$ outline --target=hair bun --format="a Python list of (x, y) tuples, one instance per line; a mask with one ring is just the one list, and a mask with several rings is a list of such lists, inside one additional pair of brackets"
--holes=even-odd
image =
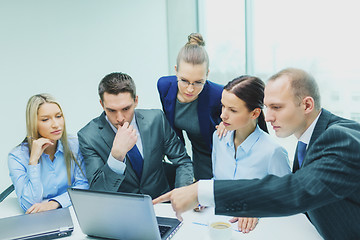
[(194, 44), (197, 45), (201, 46), (205, 46), (205, 41), (203, 39), (202, 35), (199, 33), (191, 33), (188, 37), (188, 41), (186, 45)]

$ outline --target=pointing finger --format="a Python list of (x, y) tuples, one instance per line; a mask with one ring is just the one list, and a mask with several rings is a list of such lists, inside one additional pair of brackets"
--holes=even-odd
[(164, 194), (161, 196), (160, 196), (152, 201), (154, 205), (158, 203), (161, 203), (166, 201), (170, 201), (170, 197), (172, 192), (167, 192), (169, 193)]

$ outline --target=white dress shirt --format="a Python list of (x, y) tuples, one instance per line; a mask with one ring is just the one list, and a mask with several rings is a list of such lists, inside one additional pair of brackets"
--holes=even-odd
[(312, 135), (316, 124), (318, 120), (321, 113), (321, 110), (320, 112), (316, 118), (313, 122), (307, 129), (300, 137), (300, 138), (297, 140), (302, 142), (306, 144), (307, 144), (306, 149), (307, 149)]

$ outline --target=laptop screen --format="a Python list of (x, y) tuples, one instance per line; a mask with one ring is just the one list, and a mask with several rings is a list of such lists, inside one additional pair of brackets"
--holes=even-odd
[(96, 191), (79, 189), (68, 189), (69, 194), (81, 229), (86, 235), (109, 238), (126, 239), (169, 239), (181, 224), (177, 219), (171, 218), (159, 218), (159, 225), (169, 226), (171, 230), (165, 230), (165, 236), (161, 238), (158, 223), (150, 196), (146, 195), (126, 193)]
[(68, 208), (62, 208), (58, 209), (49, 211), (31, 214), (26, 214), (10, 217), (0, 219), (0, 239), (33, 239), (44, 238), (49, 239), (61, 237), (68, 236), (72, 233), (73, 229), (73, 224), (70, 213)]

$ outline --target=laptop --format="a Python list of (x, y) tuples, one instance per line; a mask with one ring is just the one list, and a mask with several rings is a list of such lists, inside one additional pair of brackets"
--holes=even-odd
[(127, 193), (95, 191), (91, 190), (69, 188), (68, 190), (73, 207), (81, 229), (84, 234), (95, 237), (118, 239), (149, 239), (153, 240), (170, 239), (180, 227), (182, 222), (175, 218), (156, 217), (152, 202), (151, 197), (147, 195)]
[(58, 209), (49, 211), (31, 214), (26, 214), (9, 217), (0, 219), (0, 239), (4, 240), (23, 239), (50, 239), (68, 236), (72, 234), (73, 228), (73, 224), (70, 213), (68, 208), (62, 208)]

